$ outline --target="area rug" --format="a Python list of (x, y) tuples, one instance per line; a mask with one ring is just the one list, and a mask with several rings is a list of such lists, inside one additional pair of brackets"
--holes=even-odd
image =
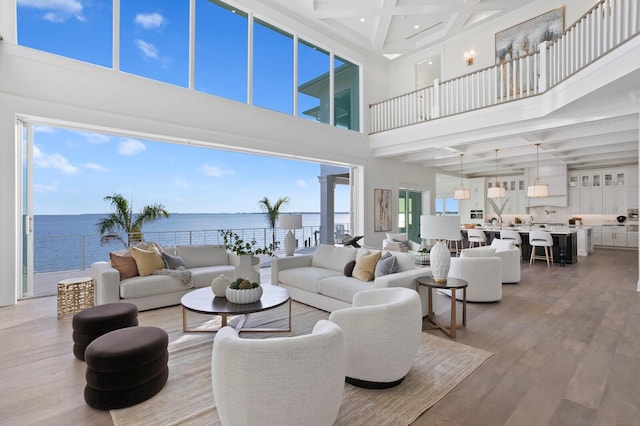
[[(493, 354), (446, 339), (423, 333), (420, 349), (413, 366), (406, 378), (399, 386), (384, 390), (366, 390), (345, 383), (343, 402), (335, 425), (409, 425), (485, 362)], [(183, 336), (170, 343), (169, 378), (164, 389), (151, 399), (132, 407), (110, 411), (115, 426), (134, 425), (219, 425), (212, 389), (210, 372), (212, 337), (203, 342), (202, 337)], [(292, 334), (301, 334), (303, 328), (307, 333), (320, 317), (303, 308), (301, 313), (299, 309), (294, 309), (293, 321), (297, 326)], [(308, 322), (308, 327), (300, 327), (300, 321)]]

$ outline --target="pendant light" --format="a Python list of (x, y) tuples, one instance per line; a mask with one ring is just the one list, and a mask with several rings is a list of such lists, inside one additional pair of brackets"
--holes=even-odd
[(461, 152), (460, 157), (460, 185), (454, 189), (454, 199), (459, 200), (466, 200), (470, 199), (470, 190), (465, 187), (463, 183), (463, 155)]
[(540, 143), (536, 143), (536, 178), (533, 185), (529, 185), (527, 191), (527, 197), (534, 198), (540, 198), (549, 196), (549, 189), (547, 184), (543, 184), (539, 176), (539, 147)]
[(491, 199), (506, 198), (506, 189), (500, 186), (498, 179), (498, 153), (499, 149), (495, 149), (496, 165), (495, 183), (494, 183), (493, 187), (489, 188), (487, 192), (487, 197)]

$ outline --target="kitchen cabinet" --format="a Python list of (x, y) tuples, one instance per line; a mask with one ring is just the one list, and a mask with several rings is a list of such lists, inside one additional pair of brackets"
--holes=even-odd
[(593, 252), (592, 229), (588, 227), (582, 228), (577, 231), (577, 256), (587, 256)]
[(638, 247), (638, 232), (636, 231), (628, 231), (627, 234), (627, 247)]
[(622, 214), (626, 214), (627, 206), (627, 190), (625, 186), (625, 171), (615, 171), (611, 172), (605, 172), (602, 177), (603, 183), (603, 204), (602, 214), (614, 214), (618, 215)]
[(627, 232), (625, 226), (608, 225), (604, 225), (601, 227), (602, 231), (602, 245), (608, 246), (623, 247), (627, 247)]
[[(502, 206), (504, 203), (504, 208), (501, 214), (527, 214), (528, 200), (526, 196), (526, 188), (524, 175), (517, 175), (498, 178), (500, 185), (505, 188), (505, 199), (498, 199), (494, 201), (498, 207)], [(495, 185), (495, 179), (487, 181), (487, 188), (490, 188)], [(489, 214), (495, 214), (494, 208), (489, 208)]]
[(595, 245), (602, 245), (602, 231), (600, 226), (592, 226), (591, 234), (592, 244)]
[(639, 191), (638, 182), (638, 167), (632, 167), (627, 169), (627, 173), (625, 186), (627, 190), (627, 208), (639, 208), (639, 202), (638, 189)]
[(568, 209), (569, 215), (578, 215), (581, 213), (580, 198), (580, 174), (569, 174), (568, 179)]
[(588, 174), (582, 174), (580, 177), (580, 213), (585, 214), (601, 214), (603, 210), (602, 188), (601, 184), (602, 180), (602, 175), (599, 173), (592, 173)]

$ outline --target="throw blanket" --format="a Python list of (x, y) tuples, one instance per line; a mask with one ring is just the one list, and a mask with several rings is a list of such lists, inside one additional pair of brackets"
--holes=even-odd
[(186, 287), (190, 284), (192, 275), (190, 270), (185, 270), (182, 266), (181, 269), (171, 270), (173, 269), (161, 269), (157, 270), (152, 273), (154, 275), (167, 275), (179, 281), (181, 285)]

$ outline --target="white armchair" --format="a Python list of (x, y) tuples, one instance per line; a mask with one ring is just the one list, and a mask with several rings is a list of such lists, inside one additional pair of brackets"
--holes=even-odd
[[(462, 250), (460, 257), (451, 259), (451, 264), (448, 276), (465, 280), (468, 284), (467, 291), (467, 301), (474, 302), (490, 302), (502, 300), (502, 260), (495, 256), (495, 249), (490, 247), (482, 247), (484, 248), (466, 249)], [(456, 292), (456, 298), (462, 300), (462, 292)], [(443, 293), (451, 294), (446, 290), (438, 290)]]
[(311, 334), (293, 337), (254, 339), (240, 338), (232, 327), (223, 327), (214, 338), (212, 357), (212, 382), (217, 411), (223, 425), (332, 425), (337, 417), (342, 401), (345, 373), (344, 346), (343, 333), (337, 325), (326, 320), (321, 320), (316, 323)]
[(521, 278), (521, 253), (519, 248), (515, 244), (514, 240), (496, 238), (492, 240), (490, 247), (495, 248), (495, 256), (500, 258), (502, 261), (502, 283), (518, 283)]
[(419, 347), (422, 329), (422, 311), (420, 298), (415, 290), (400, 287), (365, 290), (355, 293), (353, 301), (353, 307), (334, 311), (328, 319), (337, 324), (343, 330), (345, 342), (346, 370), (346, 381), (356, 386), (381, 389), (399, 385), (409, 371), (413, 363)]

